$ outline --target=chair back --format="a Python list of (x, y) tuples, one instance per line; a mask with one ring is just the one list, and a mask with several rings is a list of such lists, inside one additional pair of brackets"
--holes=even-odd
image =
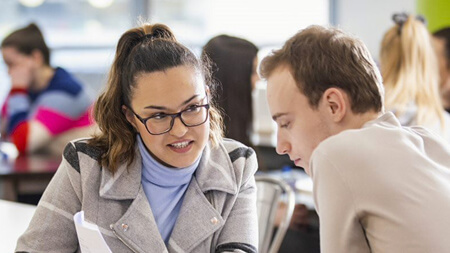
[[(259, 253), (274, 253), (278, 252), (289, 225), (295, 205), (295, 195), (290, 186), (281, 179), (260, 175), (256, 175), (255, 179), (257, 188), (257, 208), (259, 231)], [(275, 226), (275, 220), (280, 200), (284, 199), (286, 197), (287, 202), (285, 211), (282, 215), (282, 219), (274, 236), (273, 233)]]

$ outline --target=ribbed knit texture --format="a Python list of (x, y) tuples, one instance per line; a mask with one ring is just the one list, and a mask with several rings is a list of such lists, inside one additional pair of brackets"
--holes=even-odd
[(151, 207), (158, 228), (165, 243), (167, 244), (177, 219), (184, 198), (184, 194), (200, 161), (200, 157), (191, 165), (185, 168), (170, 168), (163, 165), (154, 159), (145, 146), (140, 136), (138, 136), (138, 144), (141, 156), (142, 156), (142, 177), (141, 181), (146, 195)]

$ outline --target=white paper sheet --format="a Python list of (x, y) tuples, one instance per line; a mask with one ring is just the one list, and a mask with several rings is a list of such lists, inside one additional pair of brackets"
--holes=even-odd
[(80, 211), (74, 215), (74, 221), (79, 242), (81, 251), (83, 253), (112, 253), (99, 230), (97, 225), (84, 221), (84, 211)]

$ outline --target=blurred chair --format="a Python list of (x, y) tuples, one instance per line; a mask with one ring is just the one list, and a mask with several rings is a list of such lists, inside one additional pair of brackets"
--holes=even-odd
[[(257, 188), (257, 209), (259, 228), (259, 253), (274, 253), (278, 252), (289, 225), (294, 208), (295, 202), (295, 194), (289, 185), (282, 180), (266, 176), (256, 175), (255, 179)], [(275, 218), (279, 204), (279, 202), (286, 196), (286, 208), (281, 221), (274, 236), (273, 233), (275, 226)]]

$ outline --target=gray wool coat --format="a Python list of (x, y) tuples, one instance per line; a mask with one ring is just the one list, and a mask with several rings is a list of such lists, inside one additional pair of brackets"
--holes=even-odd
[(69, 143), (65, 149), (62, 163), (45, 191), (28, 228), (17, 242), (16, 252), (80, 252), (73, 217), (76, 212), (84, 210), (86, 220), (99, 226), (100, 231), (113, 252), (257, 252), (258, 238), (256, 203), (256, 192), (254, 174), (257, 168), (256, 156), (253, 150), (237, 142), (226, 139), (217, 147), (213, 148), (208, 144), (204, 150), (200, 163), (187, 190), (177, 221), (167, 245), (161, 237), (141, 183), (141, 158), (138, 150), (134, 163), (129, 166), (121, 165), (114, 176), (107, 169), (101, 168), (98, 161), (101, 154), (99, 150), (88, 145), (85, 139)]

